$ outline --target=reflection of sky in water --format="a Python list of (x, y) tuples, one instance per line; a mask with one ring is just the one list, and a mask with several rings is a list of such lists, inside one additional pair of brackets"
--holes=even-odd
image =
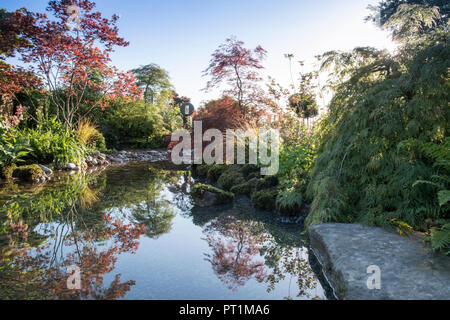
[[(258, 282), (253, 275), (241, 285), (236, 286), (236, 290), (230, 290), (228, 286), (219, 279), (206, 255), (213, 256), (213, 249), (206, 239), (207, 227), (220, 220), (214, 218), (215, 212), (220, 213), (221, 209), (213, 208), (207, 209), (212, 218), (206, 218), (200, 226), (193, 223), (192, 204), (188, 197), (179, 190), (184, 181), (184, 177), (180, 175), (178, 183), (164, 183), (150, 202), (139, 203), (151, 214), (169, 208), (172, 216), (167, 233), (152, 237), (141, 235), (137, 252), (133, 254), (126, 252), (119, 254), (114, 269), (104, 276), (104, 286), (108, 286), (117, 274), (121, 274), (121, 281), (135, 280), (135, 283), (123, 298), (128, 299), (251, 299), (259, 300), (270, 299), (282, 299), (289, 296), (295, 299), (308, 299), (316, 297), (324, 298), (323, 289), (315, 278), (312, 282), (317, 282), (317, 287), (305, 290), (305, 294), (297, 298), (298, 288), (295, 275), (287, 274), (285, 279), (277, 282), (271, 292), (267, 292), (269, 285), (266, 281)], [(71, 230), (67, 225), (51, 222), (38, 224), (34, 229), (38, 234), (49, 236), (46, 242), (54, 252), (55, 264), (63, 260), (65, 255), (75, 251), (75, 247), (65, 245), (60, 240)], [(124, 223), (135, 222), (136, 204), (120, 208), (115, 207), (105, 210), (113, 219), (119, 219)], [(230, 241), (229, 236), (213, 230), (208, 234), (226, 244)], [(267, 230), (263, 229), (262, 233), (268, 237), (260, 244), (274, 244), (283, 251), (283, 246), (277, 244)], [(112, 245), (112, 240), (92, 242), (102, 250)], [(251, 261), (265, 261), (258, 250), (251, 254)], [(113, 176), (121, 172), (114, 168), (114, 172), (105, 172), (114, 184), (118, 182)], [(300, 251), (300, 257), (307, 260), (307, 249), (293, 248)], [(273, 269), (264, 264), (263, 269), (266, 274), (271, 274)], [(253, 223), (252, 219), (247, 217), (242, 224)], [(264, 223), (258, 222), (256, 224), (264, 227)], [(241, 223), (239, 216), (234, 221)], [(107, 195), (100, 196), (100, 201)], [(52, 238), (57, 234), (56, 241)], [(308, 265), (309, 273), (313, 276)]]

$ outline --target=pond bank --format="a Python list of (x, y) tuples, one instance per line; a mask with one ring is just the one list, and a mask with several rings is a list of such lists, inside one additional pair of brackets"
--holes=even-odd
[[(432, 251), (431, 247), (415, 236), (409, 238), (377, 228), (364, 226), (357, 224), (343, 224), (330, 223), (312, 226), (308, 229), (311, 250), (321, 265), (323, 274), (327, 279), (338, 299), (355, 300), (444, 300), (450, 298), (450, 258)], [(368, 268), (373, 270), (378, 266), (380, 271), (380, 289), (369, 289), (367, 282), (373, 274), (368, 273)]]
[(22, 166), (18, 166), (14, 165), (7, 168), (2, 174), (7, 181), (15, 178), (22, 182), (27, 182), (35, 184), (44, 183), (52, 179), (55, 173), (58, 175), (62, 173), (74, 174), (80, 171), (90, 174), (101, 171), (110, 166), (118, 166), (136, 162), (158, 162), (168, 160), (169, 152), (163, 149), (155, 149), (153, 150), (124, 150), (110, 154), (104, 154), (99, 152), (87, 157), (78, 164), (70, 163), (66, 165), (50, 164), (33, 164)]

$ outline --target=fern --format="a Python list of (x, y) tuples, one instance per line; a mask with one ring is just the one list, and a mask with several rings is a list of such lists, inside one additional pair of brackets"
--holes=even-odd
[(289, 189), (279, 192), (279, 193), (276, 200), (276, 206), (278, 210), (283, 211), (292, 211), (301, 207), (302, 203), (303, 197), (301, 193), (293, 189)]
[(450, 223), (446, 223), (441, 229), (433, 228), (431, 229), (430, 236), (431, 243), (434, 250), (439, 250), (445, 254), (450, 256)]

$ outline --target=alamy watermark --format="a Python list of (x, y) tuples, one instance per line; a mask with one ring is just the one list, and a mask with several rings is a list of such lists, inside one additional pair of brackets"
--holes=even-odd
[[(191, 133), (184, 129), (175, 131), (172, 135), (171, 142), (179, 142), (172, 148), (172, 162), (177, 165), (194, 163), (195, 164), (236, 164), (252, 164), (261, 166), (261, 175), (274, 175), (278, 173), (279, 168), (280, 130), (269, 128), (250, 129), (245, 131), (241, 129), (227, 129), (224, 136), (223, 132), (217, 129), (209, 129), (203, 132), (201, 121), (193, 121), (193, 150)], [(205, 147), (203, 147), (203, 142), (211, 142)]]
[(81, 25), (81, 9), (76, 5), (71, 5), (66, 7), (66, 12), (68, 15), (68, 19), (66, 24), (67, 26), (70, 30), (75, 29), (80, 29)]
[(368, 266), (366, 272), (367, 274), (371, 274), (368, 278), (366, 282), (367, 288), (370, 290), (380, 290), (381, 288), (381, 270), (379, 266), (375, 265), (370, 265), (372, 266)]
[(67, 267), (67, 274), (69, 274), (69, 276), (66, 283), (69, 290), (80, 290), (81, 288), (81, 276), (80, 267), (79, 267), (75, 265), (72, 265)]

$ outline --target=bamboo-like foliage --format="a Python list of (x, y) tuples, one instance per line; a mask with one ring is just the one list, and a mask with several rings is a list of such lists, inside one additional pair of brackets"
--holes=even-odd
[[(444, 146), (448, 140), (450, 113), (449, 103), (450, 81), (448, 73), (450, 66), (450, 50), (448, 46), (448, 32), (438, 31), (414, 45), (414, 50), (406, 45), (395, 57), (364, 49), (363, 53), (371, 52), (369, 60), (355, 57), (361, 50), (339, 57), (346, 58), (348, 64), (359, 64), (352, 72), (349, 65), (344, 65), (334, 71), (343, 73), (346, 78), (334, 86), (335, 94), (329, 106), (329, 113), (321, 123), (323, 130), (317, 158), (307, 196), (314, 199), (307, 221), (308, 225), (329, 221), (356, 222), (395, 228), (400, 231), (406, 231), (412, 228), (425, 231), (429, 230), (429, 222), (445, 225), (449, 217), (449, 203), (439, 203), (445, 195), (442, 191), (449, 190), (449, 181), (441, 179), (439, 187), (430, 183), (415, 183), (420, 180), (433, 181), (438, 174), (448, 177), (448, 152), (439, 163), (447, 162), (447, 169), (436, 165), (437, 159), (423, 146)], [(344, 60), (335, 58), (334, 63), (346, 64)]]

